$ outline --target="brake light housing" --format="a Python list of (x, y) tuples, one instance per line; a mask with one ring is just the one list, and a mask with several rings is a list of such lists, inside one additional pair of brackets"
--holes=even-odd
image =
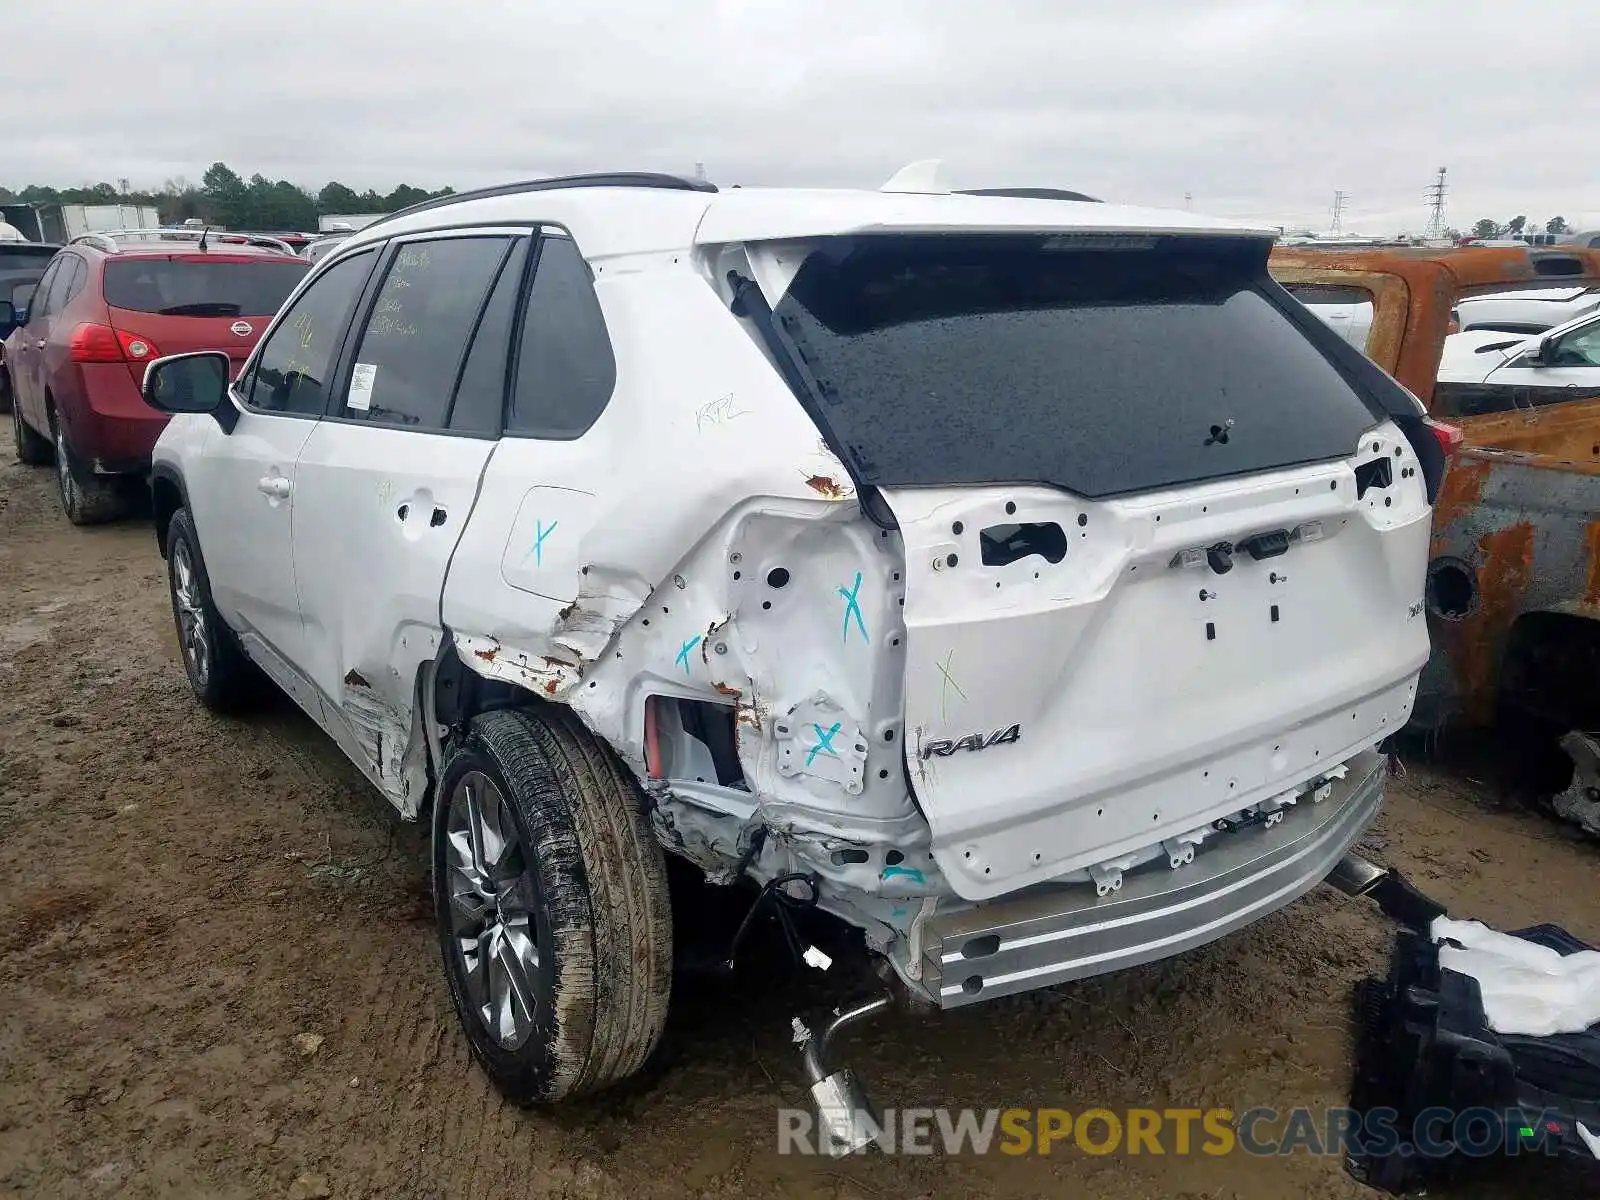
[(112, 363), (125, 361), (124, 352), (115, 330), (107, 325), (86, 322), (75, 326), (69, 344), (69, 356), (73, 363)]
[(72, 362), (82, 363), (147, 362), (161, 356), (158, 347), (148, 338), (118, 330), (104, 324), (85, 322), (78, 325), (73, 331), (69, 345), (69, 355)]
[(1460, 427), (1437, 421), (1430, 418), (1424, 418), (1424, 423), (1435, 438), (1446, 457), (1452, 456), (1464, 443), (1464, 432)]

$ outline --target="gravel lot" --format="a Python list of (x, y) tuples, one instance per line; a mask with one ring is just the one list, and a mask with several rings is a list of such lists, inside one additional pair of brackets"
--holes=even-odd
[[(1091, 1157), (1069, 1147), (1048, 1157), (859, 1158), (841, 1163), (776, 1155), (776, 1107), (805, 1102), (788, 1026), (792, 1013), (858, 998), (860, 982), (800, 976), (777, 960), (754, 962), (731, 981), (680, 977), (665, 1043), (644, 1078), (618, 1092), (549, 1113), (505, 1107), (471, 1065), (447, 998), (430, 921), (425, 833), (400, 822), (313, 725), (285, 702), (245, 722), (214, 719), (194, 704), (177, 658), (162, 564), (146, 522), (77, 531), (58, 514), (50, 471), (4, 465), (0, 484), (0, 1195), (249, 1197), (748, 1196), (855, 1198), (936, 1196), (1367, 1197), (1330, 1158)], [(1385, 964), (1391, 932), (1373, 908), (1323, 889), (1257, 926), (1172, 962), (921, 1022), (881, 1022), (848, 1043), (850, 1061), (883, 1105), (1107, 1107), (1340, 1105), (1346, 1096), (1351, 1056), (1350, 985)], [(1464, 914), (1507, 927), (1549, 919), (1600, 942), (1600, 849), (1535, 814), (1497, 803), (1488, 784), (1411, 762), (1367, 848)], [(1586, 1195), (1574, 1177), (1491, 1170), (1451, 1196)]]

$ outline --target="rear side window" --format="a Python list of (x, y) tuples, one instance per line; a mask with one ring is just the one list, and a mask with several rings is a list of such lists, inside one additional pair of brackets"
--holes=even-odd
[(342, 417), (351, 419), (437, 430), (447, 428), (450, 400), (480, 312), (512, 245), (509, 237), (461, 237), (403, 244), (396, 250), (358, 343)]
[(376, 253), (368, 250), (333, 265), (308, 286), (265, 339), (248, 378), (240, 380), (238, 390), (252, 407), (267, 411), (321, 416), (325, 407), (326, 392), (350, 316), (371, 272)]
[(587, 263), (569, 237), (549, 236), (542, 238), (526, 308), (517, 359), (517, 375), (506, 432), (542, 438), (568, 440), (581, 436), (602, 413), (616, 384), (615, 360)]
[(141, 258), (122, 261), (108, 260), (104, 268), (104, 293), (109, 306), (121, 309), (175, 316), (231, 317), (275, 315), (309, 268), (309, 263), (269, 260), (252, 262)]
[(809, 255), (776, 310), (777, 323), (811, 373), (818, 413), (862, 483), (896, 486), (1039, 482), (1098, 498), (1347, 456), (1378, 416), (1268, 292), (1265, 243), (1247, 239), (1141, 238), (975, 236), (871, 236), (831, 239)]

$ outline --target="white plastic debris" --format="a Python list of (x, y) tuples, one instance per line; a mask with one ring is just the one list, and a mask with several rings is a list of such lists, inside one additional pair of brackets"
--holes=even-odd
[(1585, 951), (1563, 956), (1551, 949), (1489, 928), (1477, 921), (1460, 921), (1441, 916), (1433, 921), (1429, 932), (1439, 947), (1439, 966), (1478, 980), (1487, 1023), (1494, 1032), (1538, 1036), (1581, 1032), (1600, 1020), (1600, 951)]
[(803, 961), (808, 965), (820, 971), (827, 971), (832, 965), (832, 958), (816, 947), (808, 945), (802, 955)]
[(1577, 1128), (1580, 1135), (1596, 1159), (1600, 1159), (1600, 1134), (1593, 1133), (1578, 1121)]

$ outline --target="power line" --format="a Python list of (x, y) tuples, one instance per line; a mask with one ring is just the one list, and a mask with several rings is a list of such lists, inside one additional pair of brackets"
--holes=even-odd
[(1429, 204), (1429, 215), (1424, 237), (1432, 239), (1444, 237), (1446, 197), (1448, 192), (1447, 181), (1447, 168), (1440, 166), (1434, 183), (1427, 189), (1426, 198)]
[(1332, 216), (1330, 232), (1334, 234), (1339, 234), (1343, 232), (1342, 219), (1346, 204), (1350, 197), (1348, 192), (1336, 189), (1331, 210)]

